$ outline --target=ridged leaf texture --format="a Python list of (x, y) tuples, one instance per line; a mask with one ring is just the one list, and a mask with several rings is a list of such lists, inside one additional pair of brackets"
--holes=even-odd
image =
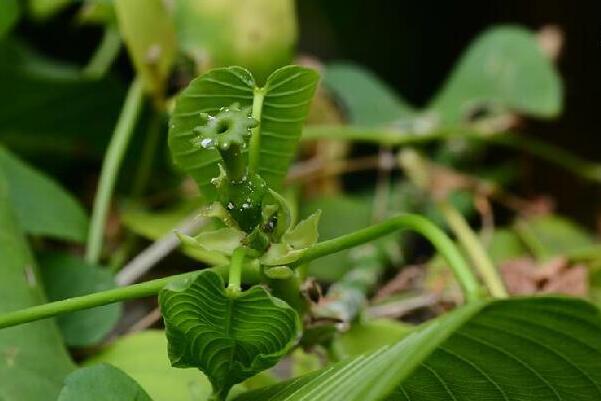
[(192, 130), (202, 123), (201, 113), (215, 114), (222, 108), (237, 103), (240, 108), (252, 108), (254, 100), (261, 105), (259, 126), (260, 138), (260, 151), (258, 172), (275, 191), (280, 187), (289, 165), (293, 159), (302, 130), (319, 78), (316, 71), (298, 66), (287, 66), (277, 70), (271, 74), (263, 88), (256, 87), (254, 79), (250, 72), (241, 67), (231, 67), (214, 69), (193, 80), (179, 95), (170, 121), (169, 144), (174, 162), (178, 167), (192, 176), (198, 184), (203, 194), (209, 199), (214, 198), (215, 189), (209, 181), (219, 175), (218, 164), (220, 157), (216, 149), (205, 149), (192, 146), (192, 139), (199, 135)]
[(396, 344), (281, 384), (253, 391), (236, 398), (236, 401), (278, 401), (309, 400), (332, 401), (366, 401), (377, 400), (400, 401), (467, 400), (507, 401), (520, 400), (561, 400), (580, 401), (601, 399), (601, 316), (597, 308), (581, 300), (555, 297), (504, 300), (469, 305), (427, 324)]
[(159, 297), (169, 343), (169, 355), (172, 365), (176, 367), (196, 367), (206, 374), (218, 395), (224, 397), (232, 386), (272, 366), (279, 361), (296, 342), (300, 334), (301, 326), (297, 313), (283, 301), (272, 296), (262, 287), (256, 286), (246, 291), (233, 295), (225, 290), (224, 283), (220, 276), (212, 271), (207, 270), (200, 273), (194, 278), (171, 285), (162, 290)]

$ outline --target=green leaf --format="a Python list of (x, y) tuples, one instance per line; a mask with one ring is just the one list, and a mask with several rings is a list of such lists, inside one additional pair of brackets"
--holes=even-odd
[[(60, 334), (52, 319), (0, 330), (0, 401), (27, 401), (54, 400), (61, 389), (64, 377), (72, 370), (74, 366), (62, 343)], [(27, 244), (10, 206), (9, 189), (0, 166), (0, 314), (37, 305), (45, 302), (36, 267)]]
[(501, 26), (489, 30), (480, 35), (467, 50), (451, 74), (447, 82), (428, 108), (437, 112), (443, 124), (456, 124), (465, 120), (477, 107), (482, 106), (519, 112), (537, 117), (555, 117), (562, 109), (562, 89), (560, 79), (552, 64), (539, 47), (534, 34), (522, 28), (511, 26)]
[(100, 363), (108, 363), (120, 369), (139, 383), (148, 393), (154, 401), (199, 401), (206, 400), (211, 392), (211, 386), (207, 378), (194, 369), (172, 369), (166, 353), (167, 341), (163, 331), (152, 330), (121, 337), (85, 362), (85, 365), (92, 365)]
[(0, 4), (0, 39), (9, 32), (18, 21), (20, 16), (20, 8), (17, 0), (3, 0)]
[(526, 222), (528, 229), (535, 239), (546, 255), (551, 256), (565, 255), (566, 253), (595, 244), (593, 236), (584, 229), (573, 222), (560, 216), (551, 215), (541, 216), (528, 219)]
[(348, 331), (341, 334), (335, 341), (335, 348), (338, 354), (344, 357), (357, 356), (370, 351), (374, 351), (383, 346), (387, 345), (391, 345), (399, 341), (411, 333), (415, 328), (408, 324), (393, 320), (385, 319), (375, 319), (373, 320), (363, 321), (354, 323)]
[(188, 280), (170, 285), (161, 291), (159, 298), (169, 342), (169, 357), (174, 367), (196, 367), (205, 373), (210, 380), (216, 393), (223, 399), (232, 386), (272, 366), (279, 361), (296, 342), (300, 333), (301, 325), (297, 313), (284, 302), (272, 296), (262, 287), (256, 286), (242, 293), (234, 294), (226, 293), (223, 281), (219, 275), (209, 270), (201, 272), (194, 280)]
[(567, 400), (574, 401), (599, 399), (601, 395), (601, 317), (598, 309), (582, 300), (556, 297), (543, 297), (502, 300), (468, 305), (424, 325), (398, 343), (281, 384), (250, 392), (238, 397), (235, 401), (269, 400), (273, 401), (315, 399), (322, 401), (423, 400), (466, 400), (470, 399), (503, 400)]
[(191, 237), (180, 234), (177, 235), (183, 242), (192, 247), (199, 247), (208, 251), (215, 251), (227, 255), (231, 255), (235, 249), (241, 246), (241, 242), (245, 236), (244, 232), (234, 228), (226, 227), (213, 231), (204, 231), (194, 237)]
[(60, 394), (57, 401), (152, 401), (150, 397), (138, 383), (121, 370), (108, 364), (101, 364), (93, 366), (81, 368), (70, 374), (65, 381), (65, 385)]
[(209, 2), (201, 0), (183, 0), (175, 2), (174, 16), (179, 44), (202, 68), (208, 64), (212, 67), (220, 67), (232, 65), (240, 65), (250, 70), (259, 82), (263, 82), (273, 70), (289, 63), (294, 55), (294, 47), (297, 36), (297, 26), (294, 0), (247, 0), (243, 2), (235, 0), (221, 0), (217, 2)]
[(528, 250), (524, 245), (524, 244), (516, 233), (509, 229), (496, 229), (493, 234), (487, 247), (487, 251), (494, 264), (497, 265), (512, 259), (516, 259), (524, 256), (528, 254)]
[[(237, 103), (241, 109), (253, 106), (253, 99), (261, 105), (259, 130), (260, 134), (260, 148), (258, 172), (271, 188), (277, 191), (283, 181), (289, 165), (292, 161), (318, 80), (318, 75), (315, 71), (297, 66), (286, 66), (271, 74), (264, 88), (256, 88), (254, 78), (245, 68), (233, 67), (214, 69), (193, 80), (179, 95), (171, 117), (169, 135), (169, 145), (174, 163), (181, 169), (192, 176), (199, 186), (201, 193), (209, 199), (215, 199), (215, 189), (210, 180), (219, 176), (218, 163), (221, 159), (217, 150), (192, 147), (192, 141), (196, 135), (192, 130), (202, 123), (201, 112), (213, 115), (222, 108)], [(255, 118), (260, 116), (254, 113)]]
[(42, 20), (48, 19), (52, 17), (74, 2), (74, 0), (28, 0), (28, 10), (33, 19)]
[[(39, 260), (41, 275), (47, 296), (50, 301), (60, 300), (115, 288), (114, 278), (108, 269), (98, 266), (89, 264), (74, 256), (58, 253), (42, 254)], [(57, 322), (66, 343), (71, 346), (78, 347), (90, 346), (99, 343), (115, 326), (121, 315), (121, 304), (110, 304), (103, 306), (57, 316)]]
[(87, 235), (88, 220), (85, 212), (77, 200), (70, 195), (53, 180), (22, 161), (0, 145), (0, 167), (5, 173), (8, 181), (11, 203), (16, 213), (20, 225), (28, 234), (41, 235), (79, 242), (84, 242)]
[(143, 79), (147, 90), (158, 94), (164, 89), (171, 65), (176, 53), (176, 36), (174, 27), (165, 4), (162, 0), (114, 0), (114, 6), (121, 34), (127, 46), (136, 69)]
[(298, 223), (295, 227), (284, 234), (282, 238), (282, 242), (297, 250), (307, 248), (313, 245), (318, 241), (319, 235), (319, 222), (321, 215), (321, 210), (318, 210), (307, 218)]
[(358, 65), (347, 63), (333, 63), (326, 66), (324, 77), (324, 83), (344, 104), (350, 123), (358, 125), (380, 125), (389, 124), (404, 118), (410, 117), (414, 112), (412, 108), (394, 92), (395, 91), (371, 72)]

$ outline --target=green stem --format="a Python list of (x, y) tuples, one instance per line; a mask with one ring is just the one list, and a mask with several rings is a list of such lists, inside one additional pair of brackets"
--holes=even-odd
[[(148, 281), (143, 283), (126, 286), (104, 291), (35, 306), (0, 315), (0, 329), (40, 320), (67, 313), (96, 307), (127, 300), (147, 297), (156, 295), (163, 288), (172, 281), (196, 277), (200, 270), (185, 273)], [(245, 266), (245, 277), (249, 284), (259, 283), (262, 279), (258, 266), (250, 264)], [(227, 279), (229, 266), (225, 265), (209, 268)]]
[(483, 247), (480, 241), (465, 219), (453, 205), (446, 201), (439, 202), (439, 209), (445, 217), (450, 227), (455, 234), (458, 240), (470, 258), (492, 296), (498, 298), (506, 298), (508, 295), (503, 282), (498, 273), (496, 268)]
[(429, 240), (445, 259), (453, 271), (462, 288), (466, 300), (470, 302), (480, 298), (479, 284), (462, 256), (453, 243), (444, 232), (430, 221), (422, 216), (411, 214), (404, 214), (389, 219), (367, 228), (333, 239), (321, 242), (306, 250), (298, 260), (291, 264), (291, 266), (298, 266), (309, 262), (320, 257), (359, 245), (399, 230), (408, 229), (418, 232)]
[(229, 271), (228, 285), (227, 289), (231, 292), (235, 293), (239, 293), (241, 290), (241, 283), (242, 269), (244, 260), (246, 253), (246, 248), (240, 247), (234, 251), (230, 262)]
[(325, 126), (309, 126), (304, 129), (302, 138), (306, 140), (325, 139), (333, 139), (393, 145), (399, 146), (420, 144), (440, 140), (458, 138), (489, 143), (493, 145), (497, 145), (525, 151), (543, 160), (554, 163), (580, 177), (601, 184), (601, 164), (588, 161), (577, 156), (563, 149), (535, 139), (511, 133), (483, 134), (472, 129), (458, 128), (441, 129), (419, 134), (387, 128), (354, 127), (344, 126)]
[(256, 87), (254, 91), (254, 95), (252, 109), (252, 117), (259, 123), (252, 130), (249, 148), (249, 157), (248, 161), (249, 165), (249, 173), (253, 174), (257, 172), (259, 162), (260, 150), (261, 117), (264, 98), (265, 95), (264, 88), (260, 88)]
[(223, 160), (226, 172), (229, 179), (236, 182), (240, 182), (243, 178), (247, 176), (247, 170), (246, 161), (242, 154), (240, 145), (236, 144), (232, 144), (228, 149), (219, 149), (219, 152)]
[(87, 77), (94, 79), (102, 78), (106, 73), (115, 59), (119, 51), (121, 41), (119, 32), (116, 26), (110, 25), (105, 28), (103, 37), (99, 46), (87, 65), (83, 70), (83, 74)]
[(86, 262), (97, 263), (101, 254), (104, 230), (110, 203), (118, 172), (128, 144), (134, 130), (135, 123), (142, 107), (143, 99), (143, 86), (140, 79), (136, 78), (131, 85), (104, 159), (94, 205), (88, 237), (86, 253)]

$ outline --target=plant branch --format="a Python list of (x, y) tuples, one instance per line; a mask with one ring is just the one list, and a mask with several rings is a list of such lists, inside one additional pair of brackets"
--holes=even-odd
[(112, 63), (115, 59), (119, 51), (121, 41), (119, 32), (117, 27), (113, 25), (108, 25), (105, 29), (101, 42), (89, 62), (83, 70), (83, 74), (87, 77), (94, 79), (100, 78), (104, 76)]
[(478, 238), (464, 218), (455, 207), (447, 201), (443, 201), (439, 203), (439, 208), (450, 227), (456, 235), (457, 239), (464, 249), (482, 278), (491, 295), (497, 298), (506, 298), (508, 295), (503, 282), (498, 273), (496, 268), (486, 252)]
[(230, 292), (237, 293), (241, 291), (241, 284), (242, 268), (244, 260), (246, 253), (246, 249), (243, 247), (239, 247), (234, 251), (230, 262), (228, 284), (228, 288), (227, 288)]
[(468, 140), (478, 141), (525, 151), (543, 160), (556, 164), (580, 177), (601, 184), (601, 164), (583, 159), (563, 149), (535, 139), (510, 133), (485, 134), (474, 129), (464, 128), (440, 129), (425, 133), (416, 133), (390, 128), (380, 128), (337, 126), (324, 126), (309, 126), (304, 129), (302, 138), (306, 140), (325, 139), (323, 138), (374, 143), (400, 146), (420, 144), (440, 140), (460, 138)]
[(134, 130), (135, 123), (142, 107), (143, 99), (143, 86), (140, 79), (136, 78), (131, 85), (112, 137), (105, 155), (93, 209), (86, 250), (86, 262), (97, 263), (101, 254), (104, 230), (110, 203), (119, 169), (129, 142)]
[(427, 238), (442, 255), (450, 266), (461, 286), (465, 297), (468, 302), (473, 301), (480, 298), (479, 284), (456, 247), (444, 232), (427, 219), (421, 216), (412, 214), (402, 214), (370, 227), (333, 239), (321, 242), (306, 250), (299, 259), (291, 264), (291, 266), (298, 266), (309, 262), (320, 257), (341, 251), (367, 242), (396, 231), (408, 229), (415, 231)]

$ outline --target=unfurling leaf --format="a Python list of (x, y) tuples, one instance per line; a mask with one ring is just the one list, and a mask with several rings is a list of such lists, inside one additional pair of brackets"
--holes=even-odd
[(200, 273), (194, 278), (171, 284), (162, 290), (159, 297), (166, 328), (166, 334), (169, 341), (169, 355), (172, 365), (176, 367), (196, 367), (206, 374), (213, 386), (215, 393), (223, 399), (232, 386), (274, 365), (294, 346), (300, 334), (301, 324), (297, 313), (283, 301), (270, 295), (264, 288), (257, 286), (236, 295), (226, 293), (223, 280), (214, 272), (207, 270)]
[(230, 256), (236, 248), (240, 247), (241, 242), (245, 236), (243, 232), (234, 228), (227, 227), (212, 231), (202, 232), (194, 237), (189, 236), (178, 232), (176, 234), (182, 243), (194, 248), (200, 248), (207, 251), (216, 251)]
[(319, 234), (318, 231), (318, 225), (321, 214), (320, 209), (306, 219), (300, 222), (292, 229), (286, 232), (282, 237), (282, 243), (272, 244), (261, 260), (264, 265), (269, 266), (276, 266), (288, 264), (297, 260), (303, 254), (304, 250), (312, 246), (317, 242)]

